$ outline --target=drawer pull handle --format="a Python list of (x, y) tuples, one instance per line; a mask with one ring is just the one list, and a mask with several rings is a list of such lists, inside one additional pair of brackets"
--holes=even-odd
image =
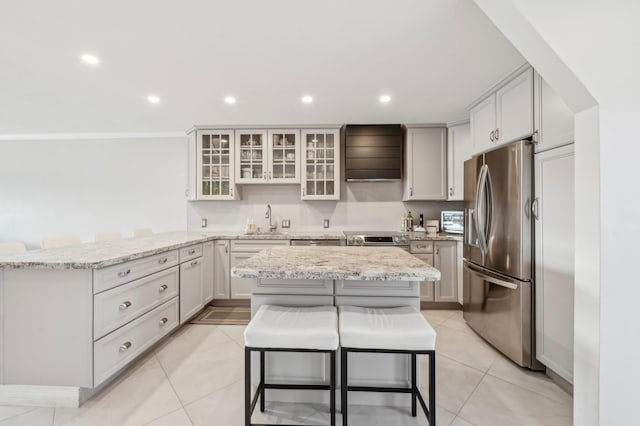
[(197, 260), (193, 261), (189, 264), (192, 266), (194, 266), (198, 264), (200, 262)]
[(162, 258), (164, 259), (159, 259), (158, 262), (160, 265), (167, 263), (168, 259), (169, 258)]
[(160, 285), (159, 292), (162, 293), (168, 289), (168, 286), (163, 284), (161, 287)]
[(132, 303), (129, 301), (125, 301), (119, 305), (119, 310), (123, 311), (132, 306)]
[(124, 343), (119, 347), (119, 352), (123, 353), (124, 352), (128, 350), (132, 345), (132, 343), (128, 341)]
[(163, 326), (168, 322), (168, 318), (165, 317), (163, 318), (159, 321), (159, 326)]
[(122, 271), (118, 272), (118, 276), (121, 277), (125, 277), (131, 273), (131, 270), (129, 269), (125, 270), (127, 271)]
[(187, 252), (189, 253), (187, 254), (192, 255), (196, 253), (196, 249), (192, 249)]

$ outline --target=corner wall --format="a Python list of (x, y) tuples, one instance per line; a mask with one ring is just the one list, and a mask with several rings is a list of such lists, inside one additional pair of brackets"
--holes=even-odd
[(39, 248), (42, 238), (77, 235), (84, 241), (93, 241), (94, 233), (118, 231), (125, 237), (131, 236), (133, 229), (150, 227), (155, 232), (186, 229), (186, 203), (184, 193), (186, 177), (186, 138), (169, 137), (165, 138), (141, 139), (130, 138), (118, 139), (35, 140), (0, 141), (0, 241), (16, 240), (25, 242), (31, 248)]

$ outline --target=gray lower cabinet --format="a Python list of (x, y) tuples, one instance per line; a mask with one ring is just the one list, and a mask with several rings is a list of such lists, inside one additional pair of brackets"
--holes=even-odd
[[(229, 267), (227, 270), (227, 276), (229, 276), (229, 270), (241, 262), (248, 259), (264, 249), (274, 246), (286, 246), (290, 245), (290, 240), (234, 240), (230, 242), (230, 254)], [(231, 299), (250, 299), (252, 286), (255, 280), (235, 277), (229, 277), (229, 294)]]
[(230, 299), (230, 240), (216, 240), (214, 248), (214, 299)]
[(203, 308), (203, 262), (202, 257), (194, 259), (180, 264), (180, 323), (183, 324)]
[[(431, 266), (434, 265), (433, 255), (434, 251), (434, 245), (433, 241), (411, 241), (410, 246), (410, 251), (413, 255)], [(434, 290), (435, 282), (424, 281), (420, 283), (420, 302), (434, 302)]]
[(434, 300), (437, 302), (458, 302), (458, 290), (457, 245), (456, 241), (434, 241), (435, 248), (434, 257), (434, 267), (441, 271), (441, 280), (436, 282), (434, 287), (435, 289)]
[(203, 283), (203, 301), (205, 305), (214, 298), (214, 258), (214, 241), (210, 241), (203, 244), (202, 261), (202, 265), (203, 271), (202, 275)]
[(458, 302), (458, 253), (456, 241), (411, 241), (411, 253), (416, 257), (428, 264), (433, 266), (441, 272), (441, 280), (434, 282), (421, 282), (420, 297), (421, 302)]

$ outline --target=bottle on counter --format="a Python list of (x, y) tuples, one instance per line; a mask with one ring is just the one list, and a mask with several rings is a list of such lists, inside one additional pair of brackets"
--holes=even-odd
[(420, 214), (419, 217), (419, 227), (424, 228), (424, 218), (423, 214)]
[(401, 222), (400, 231), (402, 232), (406, 232), (406, 218), (404, 214), (402, 214), (401, 217)]
[(406, 223), (407, 223), (406, 227), (406, 231), (408, 232), (412, 231), (413, 227), (413, 217), (411, 213), (411, 211), (410, 210), (407, 214), (406, 219)]

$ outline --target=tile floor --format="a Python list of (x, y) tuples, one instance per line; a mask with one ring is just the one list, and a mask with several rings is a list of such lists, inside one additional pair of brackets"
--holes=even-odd
[[(178, 331), (165, 343), (143, 359), (103, 391), (78, 409), (62, 408), (0, 407), (0, 426), (121, 425), (177, 426), (190, 425), (241, 425), (243, 421), (243, 326), (190, 325)], [(516, 366), (493, 349), (466, 326), (460, 311), (422, 311), (437, 331), (437, 424), (444, 426), (492, 425), (572, 425), (572, 398), (542, 374), (529, 372)], [(256, 412), (253, 422), (328, 424), (327, 406), (268, 404), (265, 414)], [(412, 418), (404, 409), (351, 406), (349, 425), (427, 425), (421, 411), (417, 418)], [(423, 384), (427, 383), (426, 361), (421, 370)]]

